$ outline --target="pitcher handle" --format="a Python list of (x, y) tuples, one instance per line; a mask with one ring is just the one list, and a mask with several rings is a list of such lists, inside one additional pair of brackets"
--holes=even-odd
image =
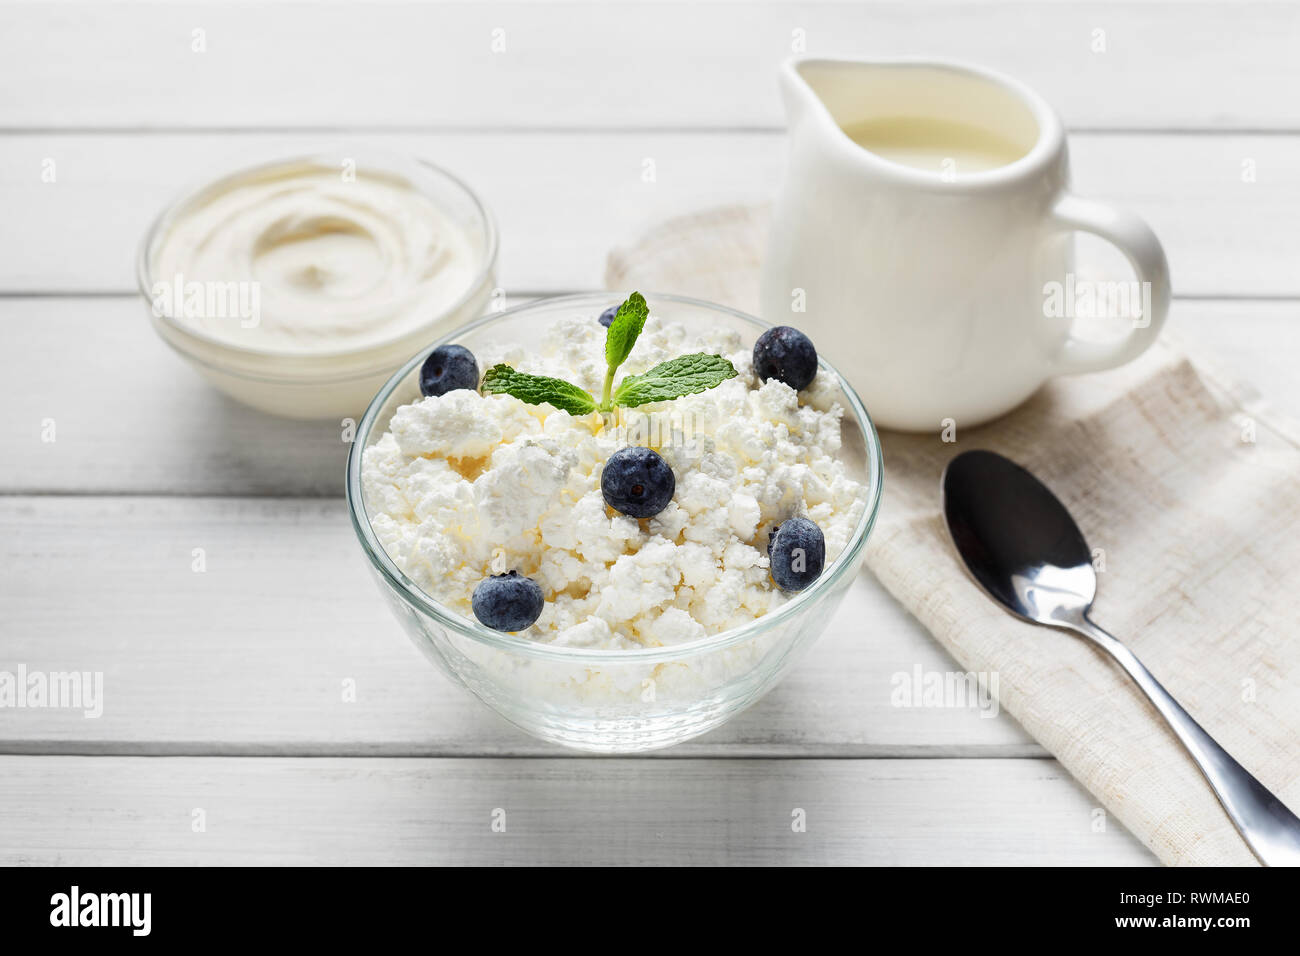
[(1141, 316), (1128, 334), (1113, 342), (1090, 342), (1071, 335), (1056, 358), (1054, 374), (1075, 374), (1105, 370), (1122, 365), (1138, 357), (1154, 342), (1166, 318), (1170, 301), (1170, 281), (1167, 260), (1160, 242), (1145, 221), (1136, 215), (1109, 204), (1064, 193), (1052, 209), (1051, 219), (1054, 226), (1063, 231), (1084, 231), (1105, 239), (1121, 251), (1133, 267), (1141, 288), (1150, 290), (1150, 314)]

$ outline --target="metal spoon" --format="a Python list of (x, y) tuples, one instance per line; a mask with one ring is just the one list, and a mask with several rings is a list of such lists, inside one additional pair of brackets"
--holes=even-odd
[(1089, 616), (1096, 593), (1096, 576), (1089, 547), (1069, 513), (1052, 492), (1025, 469), (998, 454), (972, 450), (952, 458), (942, 476), (943, 509), (948, 529), (960, 556), (975, 581), (1005, 609), (1027, 621), (1080, 633), (1112, 656), (1145, 693), (1193, 758), (1238, 830), (1263, 864), (1300, 866), (1300, 819), (1221, 747), (1160, 684), (1125, 645), (1092, 622)]

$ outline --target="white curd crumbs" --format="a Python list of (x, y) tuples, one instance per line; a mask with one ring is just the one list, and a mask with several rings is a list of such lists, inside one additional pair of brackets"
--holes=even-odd
[[(864, 490), (839, 459), (842, 408), (828, 398), (839, 390), (821, 374), (802, 394), (775, 380), (760, 384), (738, 333), (721, 329), (693, 339), (679, 323), (661, 323), (652, 315), (619, 376), (639, 373), (660, 362), (687, 352), (715, 352), (730, 358), (739, 375), (704, 393), (620, 412), (608, 422), (599, 414), (575, 418), (550, 406), (530, 406), (513, 397), (460, 390), (399, 407), (386, 434), (364, 453), (362, 475), (365, 504), (375, 533), (397, 566), (436, 601), (472, 620), (471, 593), (484, 576), (513, 569), (538, 581), (547, 602), (538, 621), (521, 634), (539, 642), (586, 648), (629, 648), (677, 645), (746, 624), (789, 599), (770, 580), (766, 550), (769, 528), (796, 514), (817, 522), (825, 535), (827, 568), (843, 550), (865, 509)], [(599, 396), (604, 374), (604, 328), (591, 316), (564, 320), (552, 326), (541, 350), (505, 349), (477, 354), (480, 370), (505, 361), (521, 371), (567, 379)], [(600, 489), (601, 465), (611, 454), (630, 443), (654, 447), (673, 469), (677, 485), (672, 502), (654, 518), (639, 521), (608, 509)]]

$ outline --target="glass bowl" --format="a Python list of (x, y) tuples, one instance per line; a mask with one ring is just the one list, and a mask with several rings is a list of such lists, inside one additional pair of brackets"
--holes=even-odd
[[(539, 345), (548, 326), (560, 319), (582, 314), (594, 322), (602, 310), (627, 298), (619, 293), (593, 293), (540, 300), (484, 317), (423, 348), (380, 389), (360, 422), (348, 462), (347, 496), (352, 523), (384, 597), (417, 646), (437, 667), (515, 725), (537, 738), (582, 750), (606, 753), (631, 753), (670, 746), (699, 735), (726, 721), (765, 695), (823, 631), (857, 573), (880, 501), (882, 470), (880, 443), (866, 410), (849, 384), (822, 357), (819, 373), (832, 376), (840, 394), (832, 396), (844, 409), (842, 458), (863, 487), (864, 509), (845, 549), (812, 585), (776, 610), (745, 625), (684, 644), (623, 650), (554, 646), (485, 627), (445, 607), (410, 580), (390, 558), (372, 530), (362, 494), (361, 473), (363, 450), (383, 436), (397, 407), (419, 399), (418, 371), (430, 349), (452, 341), (477, 352), (503, 339), (527, 348)], [(653, 316), (681, 324), (692, 334), (720, 327), (737, 330), (749, 346), (769, 324), (729, 308), (679, 296), (646, 294)]]
[[(469, 186), (450, 172), (419, 158), (364, 150), (285, 157), (231, 172), (188, 192), (165, 207), (146, 232), (136, 256), (137, 283), (156, 333), (211, 384), (241, 403), (275, 415), (303, 419), (354, 417), (413, 350), (483, 314), (493, 293), (499, 236), (490, 213)], [(158, 287), (176, 282), (176, 277), (157, 274), (158, 251), (177, 219), (234, 183), (285, 167), (308, 166), (336, 170), (351, 162), (356, 168), (393, 174), (405, 180), (463, 229), (474, 253), (474, 277), (459, 297), (432, 313), (417, 328), (401, 330), (388, 339), (359, 346), (347, 345), (328, 351), (291, 352), (233, 343), (216, 337), (154, 305)]]

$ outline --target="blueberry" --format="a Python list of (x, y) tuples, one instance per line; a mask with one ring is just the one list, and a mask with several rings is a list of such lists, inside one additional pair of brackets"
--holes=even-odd
[(659, 454), (646, 447), (630, 446), (621, 449), (609, 457), (602, 471), (601, 487), (604, 498), (608, 505), (620, 513), (637, 518), (649, 518), (663, 510), (671, 500), (675, 489), (675, 477), (671, 468)]
[(796, 390), (806, 388), (813, 380), (817, 371), (817, 352), (810, 339), (800, 331), (788, 326), (778, 326), (768, 330), (761, 335), (755, 344), (753, 352), (753, 365), (758, 376), (765, 382), (773, 378), (783, 382)]
[(821, 529), (811, 520), (801, 517), (793, 517), (771, 529), (768, 544), (771, 576), (781, 590), (793, 592), (804, 590), (819, 577), (823, 569), (825, 558), (825, 542)]
[(540, 584), (528, 577), (521, 576), (513, 570), (505, 574), (493, 575), (484, 579), (476, 586), (472, 596), (472, 608), (475, 615), (482, 624), (495, 630), (512, 632), (526, 629), (538, 619), (544, 606), (544, 596)]
[(619, 306), (615, 305), (608, 308), (601, 313), (599, 317), (599, 321), (602, 326), (609, 328), (617, 314)]
[(433, 350), (425, 361), (420, 372), (420, 391), (425, 396), (440, 396), (453, 390), (464, 389), (476, 390), (479, 384), (479, 370), (473, 353), (465, 347), (453, 344), (441, 346)]

